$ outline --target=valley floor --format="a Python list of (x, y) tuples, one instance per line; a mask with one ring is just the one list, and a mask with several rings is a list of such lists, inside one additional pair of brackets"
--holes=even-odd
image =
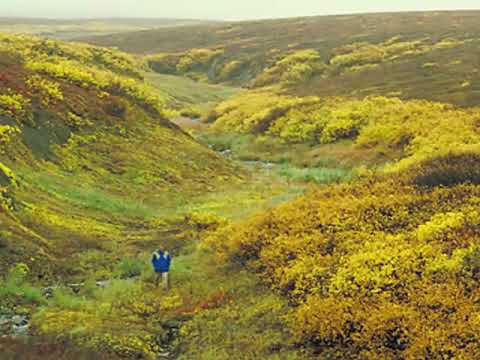
[[(98, 39), (131, 50), (149, 47), (135, 55), (108, 48), (0, 33), (0, 307), (0, 360), (165, 359), (193, 360), (408, 359), (480, 359), (480, 114), (478, 105), (478, 16), (477, 12), (362, 15), (187, 27), (127, 34)], [(170, 290), (159, 287), (151, 265), (152, 252), (164, 247), (173, 255)]]
[[(0, 345), (4, 358), (40, 359), (113, 358), (98, 352), (98, 341), (111, 354), (112, 349), (120, 356), (139, 356), (149, 358), (190, 359), (221, 359), (242, 348), (242, 358), (277, 358), (275, 354), (291, 354), (292, 360), (297, 352), (289, 342), (280, 319), (287, 310), (287, 304), (239, 265), (226, 265), (202, 245), (202, 239), (219, 226), (231, 221), (236, 221), (296, 197), (304, 192), (306, 183), (289, 181), (268, 162), (243, 162), (231, 159), (243, 174), (238, 183), (228, 183), (207, 193), (187, 198), (172, 196), (156, 209), (152, 204), (139, 203), (133, 198), (130, 204), (92, 187), (86, 187), (65, 175), (54, 173), (35, 173), (18, 169), (19, 178), (33, 189), (39, 189), (53, 198), (60, 198), (80, 208), (87, 208), (90, 215), (98, 212), (98, 221), (109, 223), (102, 214), (117, 212), (119, 216), (110, 220), (123, 239), (109, 249), (91, 250), (75, 254), (76, 249), (69, 253), (64, 264), (65, 275), (60, 282), (30, 285), (12, 277), (11, 282), (7, 282), (12, 289), (3, 291), (31, 292), (31, 299), (12, 307), (3, 303), (6, 313), (2, 330), (7, 335), (0, 339)], [(156, 287), (149, 263), (151, 253), (159, 246), (167, 246), (174, 255), (172, 271), (172, 290), (167, 293)], [(16, 331), (15, 318), (25, 319), (30, 336)], [(121, 222), (122, 214), (143, 214), (138, 221)], [(42, 288), (53, 285), (57, 288), (48, 300), (42, 294)], [(28, 203), (33, 195), (31, 190), (27, 193), (19, 193), (18, 199)], [(86, 269), (68, 269), (73, 256), (75, 264), (84, 263)], [(94, 285), (97, 280), (107, 280), (108, 285), (100, 287)], [(72, 290), (71, 282), (83, 284)], [(257, 334), (256, 340), (252, 340), (251, 333)]]

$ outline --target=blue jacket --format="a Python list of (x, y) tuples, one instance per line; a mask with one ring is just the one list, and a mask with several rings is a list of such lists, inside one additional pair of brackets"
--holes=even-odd
[(170, 268), (171, 260), (172, 259), (169, 253), (167, 252), (157, 251), (153, 254), (151, 262), (154, 268), (155, 272), (160, 273), (169, 272)]

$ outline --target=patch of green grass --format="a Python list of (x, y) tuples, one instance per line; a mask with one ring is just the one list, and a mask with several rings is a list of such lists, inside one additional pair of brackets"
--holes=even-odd
[(15, 297), (17, 305), (20, 303), (32, 304), (33, 303), (40, 303), (44, 301), (43, 295), (41, 290), (37, 288), (26, 283), (22, 284), (17, 284), (6, 281), (7, 282), (0, 282), (0, 304), (4, 302), (8, 297)]
[(201, 111), (211, 107), (216, 103), (218, 103), (231, 97), (239, 92), (239, 88), (219, 85), (211, 85), (194, 81), (187, 78), (177, 76), (149, 73), (144, 74), (147, 80), (164, 94), (169, 100), (170, 104), (177, 108), (184, 108), (195, 104), (198, 108), (197, 111)]
[[(195, 249), (189, 254), (174, 258), (171, 273), (173, 291), (196, 302), (200, 308), (194, 315), (181, 324), (180, 336), (174, 342), (180, 359), (221, 359), (225, 358), (244, 359), (301, 359), (290, 340), (283, 318), (288, 309), (286, 300), (270, 292), (261, 284), (256, 276), (240, 268), (225, 268), (220, 265), (214, 255), (205, 250)], [(251, 339), (254, 333), (256, 339)]]
[(229, 150), (237, 154), (244, 148), (251, 145), (254, 140), (254, 136), (249, 134), (243, 134), (221, 133), (202, 133), (198, 135), (198, 139), (209, 146), (214, 150), (218, 152)]
[(156, 214), (155, 210), (147, 206), (142, 203), (105, 192), (88, 184), (76, 184), (74, 179), (65, 176), (53, 175), (49, 173), (35, 173), (28, 171), (18, 171), (20, 178), (24, 181), (51, 195), (66, 201), (73, 205), (92, 210), (100, 211), (106, 213), (122, 215), (139, 218), (153, 218)]
[(204, 195), (196, 198), (177, 209), (177, 213), (186, 214), (194, 212), (212, 214), (225, 218), (234, 220), (248, 216), (253, 213), (265, 210), (272, 206), (272, 200), (281, 197), (285, 199), (290, 199), (299, 195), (296, 187), (288, 188), (280, 179), (272, 180), (276, 177), (260, 170), (254, 177), (251, 184), (242, 186), (238, 185), (234, 189), (230, 184), (221, 191)]
[(146, 270), (146, 264), (143, 260), (134, 258), (124, 258), (119, 263), (116, 268), (116, 272), (119, 274), (120, 278), (130, 278), (140, 276), (142, 272)]
[(11, 268), (9, 272), (4, 278), (0, 278), (0, 309), (24, 304), (39, 304), (44, 302), (42, 291), (38, 288), (30, 284), (27, 280), (28, 267), (23, 264), (18, 264)]
[[(232, 152), (228, 155), (234, 159), (247, 162), (252, 161), (270, 163), (271, 166), (278, 165), (290, 164), (290, 167), (301, 169), (305, 168), (338, 169), (338, 171), (322, 171), (334, 173), (340, 177), (344, 177), (341, 173), (346, 173), (359, 166), (375, 166), (382, 162), (370, 149), (357, 149), (352, 141), (341, 141), (335, 144), (319, 145), (313, 145), (302, 143), (296, 144), (284, 143), (280, 139), (268, 136), (257, 136), (250, 134), (239, 134), (208, 132), (197, 133), (197, 139), (209, 146), (216, 151), (221, 152), (228, 150)], [(285, 173), (283, 175), (293, 175), (293, 171)], [(319, 171), (308, 171), (314, 173)], [(298, 176), (299, 171), (295, 171)], [(314, 176), (318, 178), (318, 174)]]
[(87, 300), (74, 294), (70, 289), (64, 288), (59, 288), (54, 290), (52, 298), (48, 301), (48, 306), (51, 307), (68, 310), (80, 310), (84, 308)]
[(351, 180), (353, 176), (351, 171), (343, 169), (337, 168), (297, 168), (285, 163), (278, 170), (279, 175), (288, 179), (288, 180), (302, 182), (313, 182), (319, 184), (328, 184), (338, 182)]

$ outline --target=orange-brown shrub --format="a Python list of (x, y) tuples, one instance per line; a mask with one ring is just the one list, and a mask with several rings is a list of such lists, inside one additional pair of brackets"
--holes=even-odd
[(478, 245), (480, 240), (480, 186), (466, 183), (443, 187), (424, 188), (385, 178), (327, 187), (312, 192), (290, 203), (282, 205), (245, 222), (223, 228), (209, 238), (208, 243), (220, 256), (229, 261), (239, 262), (258, 274), (275, 289), (288, 296), (293, 306), (287, 321), (297, 342), (309, 346), (321, 356), (334, 358), (389, 359), (437, 359), (454, 358), (475, 359), (479, 357), (480, 325)]
[(480, 184), (480, 154), (472, 152), (453, 152), (448, 154), (434, 157), (419, 163), (408, 170), (406, 180), (412, 184), (424, 186), (437, 186), (441, 185), (448, 186), (464, 183)]

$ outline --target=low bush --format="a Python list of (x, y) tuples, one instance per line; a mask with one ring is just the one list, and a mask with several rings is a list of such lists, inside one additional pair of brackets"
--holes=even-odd
[(19, 263), (12, 267), (6, 276), (2, 279), (0, 279), (0, 305), (4, 307), (10, 308), (21, 305), (34, 304), (40, 304), (44, 302), (42, 291), (40, 289), (29, 284), (27, 278), (29, 271), (28, 266), (22, 263)]
[[(231, 263), (239, 263), (262, 277), (266, 283), (287, 296), (293, 306), (287, 321), (296, 341), (312, 348), (319, 357), (376, 359), (380, 358), (477, 358), (480, 327), (477, 318), (480, 314), (477, 298), (480, 293), (478, 282), (478, 242), (480, 238), (480, 187), (476, 184), (464, 182), (464, 174), (459, 179), (447, 177), (449, 186), (426, 187), (404, 184), (396, 173), (395, 178), (383, 177), (335, 185), (310, 192), (288, 204), (281, 205), (243, 222), (222, 228), (208, 237), (205, 244), (215, 251), (219, 259), (225, 259)], [(444, 179), (436, 175), (427, 179)]]
[(284, 324), (282, 319), (288, 309), (283, 301), (273, 296), (263, 296), (256, 300), (244, 301), (236, 301), (221, 307), (209, 309), (205, 308), (190, 321), (181, 328), (180, 348), (182, 355), (178, 358), (183, 360), (192, 359), (225, 359), (229, 358), (240, 359), (301, 359), (300, 353), (296, 351), (288, 333), (284, 331)]
[(73, 295), (70, 291), (60, 289), (55, 291), (53, 299), (32, 316), (32, 328), (35, 334), (46, 337), (53, 337), (59, 341), (68, 341), (83, 349), (92, 349), (98, 352), (103, 352), (115, 357), (154, 359), (160, 349), (159, 345), (162, 329), (155, 325), (161, 315), (159, 311), (162, 299), (158, 296), (147, 299), (141, 298), (145, 293), (141, 283), (124, 280), (114, 280), (105, 288), (87, 292), (83, 296)]
[(180, 110), (180, 115), (184, 117), (187, 117), (193, 119), (197, 119), (201, 118), (202, 114), (202, 111), (198, 108), (193, 107), (190, 107)]
[(213, 122), (212, 128), (216, 131), (231, 132), (244, 134), (269, 135), (289, 144), (332, 144), (350, 140), (357, 151), (370, 151), (380, 159), (394, 160), (384, 169), (388, 172), (402, 170), (418, 162), (461, 147), (476, 147), (480, 141), (480, 134), (477, 122), (477, 110), (454, 109), (451, 105), (424, 101), (403, 101), (397, 98), (375, 97), (368, 97), (362, 100), (356, 100), (341, 98), (326, 98), (310, 97), (298, 98), (279, 94), (264, 90), (244, 93), (217, 106), (211, 114)]
[(15, 359), (19, 358), (23, 360), (70, 360), (74, 359), (79, 360), (119, 360), (120, 358), (112, 354), (106, 354), (89, 349), (78, 349), (78, 346), (68, 341), (58, 342), (53, 339), (43, 338), (29, 338), (25, 339), (13, 338), (0, 338), (0, 347), (2, 350), (2, 357), (5, 359)]
[(55, 82), (41, 77), (42, 76), (35, 75), (27, 80), (27, 86), (33, 91), (38, 93), (35, 95), (40, 95), (44, 106), (48, 106), (52, 102), (58, 102), (64, 100), (64, 96), (59, 84)]
[[(7, 92), (3, 94), (0, 94), (0, 115), (9, 116), (21, 122), (22, 118), (26, 117), (30, 117), (29, 107), (30, 103), (29, 99), (28, 99), (21, 94), (17, 94), (12, 92), (7, 89)], [(3, 88), (2, 91), (6, 91)]]
[(116, 271), (121, 278), (130, 278), (140, 276), (145, 269), (146, 265), (144, 261), (137, 259), (130, 258), (126, 258), (122, 260), (117, 266)]
[(254, 86), (259, 87), (269, 85), (275, 85), (280, 84), (289, 86), (305, 82), (314, 76), (320, 74), (326, 69), (326, 65), (321, 60), (320, 54), (311, 48), (306, 50), (299, 50), (285, 56), (274, 64), (273, 66), (267, 69), (255, 79)]
[(480, 184), (480, 154), (472, 152), (453, 152), (448, 154), (440, 156), (436, 156), (418, 163), (407, 170), (404, 176), (406, 181), (415, 185), (431, 187), (438, 186), (451, 186), (464, 183)]

